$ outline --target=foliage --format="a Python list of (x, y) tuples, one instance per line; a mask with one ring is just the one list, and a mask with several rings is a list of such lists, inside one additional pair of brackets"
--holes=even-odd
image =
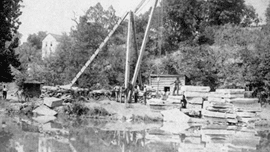
[(18, 34), (16, 37), (15, 35), (11, 41), (7, 41), (4, 48), (0, 50), (0, 68), (2, 72), (1, 71), (0, 81), (9, 82), (13, 80), (13, 75), (12, 77), (10, 66), (8, 65), (11, 65), (15, 67), (19, 67), (20, 66), (20, 62), (18, 60), (18, 56), (15, 52), (15, 48), (17, 47), (19, 43), (19, 39)]
[(12, 66), (9, 68), (11, 68), (11, 72), (15, 79), (16, 87), (17, 85), (19, 89), (23, 89), (24, 82), (26, 81), (27, 77), (27, 75), (26, 74), (21, 72)]
[(244, 4), (244, 0), (224, 0), (220, 1), (216, 0), (201, 1), (197, 0), (184, 0), (180, 1), (176, 0), (165, 0), (164, 3), (165, 25), (166, 33), (168, 33), (165, 39), (165, 41), (169, 43), (170, 49), (176, 50), (179, 43), (183, 41), (188, 41), (199, 40), (199, 44), (211, 44), (211, 37), (207, 36), (206, 28), (209, 31), (209, 27), (217, 26), (221, 26), (229, 23), (231, 24), (240, 25), (244, 27), (249, 26), (253, 23), (258, 23), (258, 16), (255, 12), (255, 9), (251, 6), (247, 6)]
[[(269, 77), (270, 63), (269, 48), (270, 30), (269, 26), (256, 27), (250, 25), (258, 24), (258, 18), (253, 7), (245, 5), (243, 0), (224, 0), (220, 1), (214, 0), (203, 1), (195, 0), (166, 0), (156, 9), (146, 48), (141, 67), (142, 78), (146, 84), (150, 74), (182, 74), (188, 76), (192, 85), (205, 85), (210, 86), (212, 90), (219, 88), (246, 88), (247, 86), (254, 91), (254, 96), (258, 96), (262, 100), (269, 100), (270, 82)], [(23, 69), (31, 67), (32, 71), (27, 74), (38, 78), (38, 80), (46, 80), (46, 84), (53, 85), (69, 84), (82, 67), (103, 41), (115, 24), (119, 18), (115, 15), (115, 11), (111, 6), (107, 11), (99, 4), (89, 8), (84, 15), (74, 20), (77, 26), (68, 34), (63, 34), (60, 44), (57, 49), (56, 54), (49, 59), (40, 62), (40, 55), (39, 51), (40, 43), (40, 39), (44, 34), (44, 32), (31, 35), (28, 39), (27, 44), (23, 44), (19, 49), (20, 55), (20, 59)], [(115, 85), (122, 85), (124, 81), (127, 22), (125, 21), (117, 30), (110, 40), (97, 57), (86, 70), (77, 82), (77, 86), (95, 89), (105, 88)], [(141, 45), (148, 19), (150, 11), (135, 17), (136, 25), (136, 32), (138, 47)], [(131, 72), (132, 76), (137, 57), (134, 49), (132, 47)]]
[(2, 1), (1, 2), (1, 7), (0, 12), (1, 10), (0, 17), (1, 23), (0, 32), (1, 30), (0, 43), (1, 49), (3, 49), (6, 41), (10, 41), (12, 40), (15, 33), (17, 33), (18, 28), (21, 23), (19, 22), (18, 18), (21, 14), (21, 10), (20, 9), (22, 0), (4, 0)]
[(37, 50), (40, 50), (42, 47), (42, 41), (47, 35), (47, 33), (43, 31), (39, 31), (37, 34), (33, 33), (35, 34), (30, 34), (27, 39), (27, 42), (31, 44), (31, 46), (36, 47)]
[(9, 82), (7, 81), (12, 81), (13, 77), (12, 77), (10, 69), (9, 64), (11, 64), (16, 67), (20, 66), (19, 65), (19, 61), (18, 63), (17, 57), (14, 52), (14, 48), (16, 48), (17, 47), (19, 43), (19, 39), (16, 35), (18, 29), (20, 24), (21, 24), (18, 19), (18, 18), (21, 14), (20, 7), (21, 9), (21, 0), (4, 0), (0, 2), (1, 3), (0, 16), (1, 25), (0, 29), (1, 33), (0, 38), (0, 68), (2, 72), (1, 73), (0, 81), (4, 81)]
[(266, 22), (269, 26), (270, 22), (270, 3), (269, 3), (266, 10), (265, 14), (266, 18)]
[[(102, 6), (98, 2), (98, 4), (94, 6), (89, 8), (84, 15), (75, 20), (77, 25), (70, 33), (70, 36), (64, 34), (58, 48), (55, 56), (49, 59), (49, 61), (45, 61), (45, 66), (47, 70), (49, 79), (46, 79), (54, 84), (66, 84), (71, 82), (71, 81), (83, 66), (89, 58), (96, 50), (112, 28), (117, 23), (118, 19), (113, 8), (111, 6), (108, 10), (104, 10)], [(95, 60), (86, 70), (77, 82), (79, 86), (85, 87), (89, 87), (99, 83), (103, 86), (107, 86), (111, 81), (115, 81), (119, 78), (115, 78), (117, 74), (112, 74), (111, 68), (117, 68), (116, 65), (112, 66), (111, 65), (110, 61), (115, 62), (113, 58), (108, 59), (111, 55), (119, 51), (115, 50), (108, 51), (108, 47), (104, 47), (102, 51), (98, 55), (99, 60)], [(123, 43), (121, 32), (125, 32), (120, 27), (117, 31), (112, 39), (108, 45), (113, 47), (115, 44), (120, 45)]]

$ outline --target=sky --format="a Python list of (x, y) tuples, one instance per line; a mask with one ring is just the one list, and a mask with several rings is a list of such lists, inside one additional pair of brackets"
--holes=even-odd
[[(121, 16), (127, 11), (132, 10), (142, 1), (140, 0), (23, 0), (22, 6), (25, 6), (21, 9), (23, 14), (20, 17), (20, 21), (23, 23), (20, 25), (19, 32), (23, 35), (22, 42), (25, 42), (29, 34), (33, 34), (41, 31), (45, 31), (49, 33), (60, 34), (64, 32), (69, 33), (71, 27), (75, 25), (74, 21), (72, 21), (72, 18), (81, 16), (87, 11), (90, 6), (93, 6), (100, 2), (104, 9), (107, 9), (111, 4), (116, 11), (116, 15)], [(264, 13), (270, 0), (246, 0), (246, 3), (251, 5), (254, 7), (261, 18), (264, 19)], [(143, 6), (145, 11), (153, 4), (154, 0), (149, 0), (149, 2)]]

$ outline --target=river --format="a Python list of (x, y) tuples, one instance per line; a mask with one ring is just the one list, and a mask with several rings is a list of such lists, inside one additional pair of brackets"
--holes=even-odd
[(41, 124), (33, 120), (26, 117), (12, 116), (7, 116), (3, 114), (0, 117), (0, 151), (3, 152), (91, 152), (149, 152), (198, 152), (248, 152), (252, 151), (265, 152), (270, 152), (270, 131), (265, 128), (239, 127), (235, 126), (230, 126), (219, 124), (210, 124), (206, 125), (194, 124), (147, 123), (149, 124), (142, 123), (122, 122), (111, 122), (89, 119), (75, 119), (59, 118), (52, 121), (44, 122)]

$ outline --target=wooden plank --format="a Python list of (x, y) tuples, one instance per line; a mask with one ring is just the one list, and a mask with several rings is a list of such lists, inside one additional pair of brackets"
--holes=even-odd
[[(129, 15), (128, 29), (127, 38), (127, 44), (126, 59), (125, 74), (125, 88), (127, 89), (129, 87), (130, 71), (130, 63), (131, 65), (130, 60), (131, 54), (130, 50), (131, 40), (131, 28), (132, 24), (131, 23), (132, 13), (130, 10)], [(131, 90), (127, 90), (129, 91), (128, 94), (125, 95), (125, 104), (127, 108), (127, 102), (130, 102), (128, 101), (130, 98)]]
[[(136, 30), (135, 19), (133, 12), (132, 11), (130, 15), (131, 15), (132, 33), (133, 31), (133, 45), (135, 53), (136, 59), (138, 59), (139, 54), (138, 50), (139, 51), (138, 49), (137, 42)], [(144, 86), (143, 85), (142, 80), (142, 76), (140, 71), (139, 70), (138, 78), (138, 82), (140, 87)]]

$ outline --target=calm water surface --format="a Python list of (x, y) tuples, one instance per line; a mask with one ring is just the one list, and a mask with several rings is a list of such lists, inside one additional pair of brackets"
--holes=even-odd
[(188, 124), (190, 125), (181, 124), (159, 123), (148, 124), (140, 123), (134, 124), (130, 122), (111, 122), (88, 120), (76, 120), (58, 119), (51, 121), (43, 119), (42, 121), (37, 119), (33, 120), (16, 116), (12, 117), (0, 115), (0, 151), (3, 152), (125, 152), (183, 152), (248, 152), (252, 151), (265, 152), (270, 152), (270, 132), (266, 129), (230, 126), (214, 124), (210, 125)]

